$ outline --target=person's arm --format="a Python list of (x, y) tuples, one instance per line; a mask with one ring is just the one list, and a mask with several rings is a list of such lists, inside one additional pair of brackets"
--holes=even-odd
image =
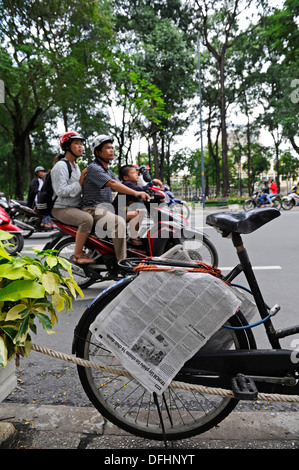
[(137, 198), (139, 198), (143, 201), (150, 200), (150, 196), (146, 193), (142, 191), (138, 191), (134, 190), (114, 179), (110, 179), (106, 184), (106, 186), (110, 187), (111, 190), (118, 193), (131, 195)]

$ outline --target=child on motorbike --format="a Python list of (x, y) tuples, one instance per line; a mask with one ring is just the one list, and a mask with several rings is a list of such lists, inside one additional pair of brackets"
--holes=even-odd
[[(146, 212), (144, 209), (136, 207), (140, 203), (138, 198), (131, 195), (124, 195), (120, 193), (116, 197), (113, 202), (113, 204), (116, 213), (126, 213), (126, 222), (129, 223), (131, 238), (131, 243), (138, 245), (143, 244), (137, 234)], [(137, 192), (145, 191), (147, 187), (153, 184), (163, 188), (163, 184), (160, 180), (156, 179), (141, 187), (137, 185), (139, 176), (136, 166), (132, 165), (125, 165), (120, 168), (119, 175), (120, 179), (124, 185)]]

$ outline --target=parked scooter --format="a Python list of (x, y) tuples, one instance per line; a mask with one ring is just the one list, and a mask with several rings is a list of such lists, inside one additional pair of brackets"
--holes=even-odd
[[(163, 188), (166, 195), (165, 200), (165, 204), (170, 210), (178, 213), (188, 219), (190, 215), (190, 209), (187, 203), (183, 200), (176, 198), (174, 194), (171, 191), (169, 186), (163, 183)], [(146, 165), (142, 165), (138, 167), (140, 179), (139, 185), (144, 186), (152, 180)]]
[[(266, 198), (262, 203), (260, 199), (261, 192), (257, 191), (248, 199), (243, 203), (243, 207), (245, 211), (249, 211), (255, 208), (258, 208), (264, 206), (271, 206)], [(282, 206), (281, 194), (272, 194), (274, 195), (269, 194), (273, 207), (278, 208), (276, 209), (280, 210)]]
[[(141, 262), (145, 257), (160, 256), (176, 245), (182, 245), (191, 259), (199, 260), (211, 265), (218, 265), (217, 251), (206, 235), (188, 225), (187, 220), (180, 215), (166, 209), (164, 204), (165, 194), (161, 188), (152, 186), (146, 190), (151, 198), (151, 202), (143, 202), (144, 206), (153, 220), (153, 224), (141, 235), (141, 245), (132, 244), (128, 239), (127, 252), (127, 258), (139, 258)], [(84, 247), (85, 253), (95, 261), (91, 264), (83, 265), (75, 264), (72, 259), (74, 252), (77, 227), (64, 224), (53, 218), (55, 225), (60, 231), (45, 245), (44, 250), (57, 250), (56, 254), (68, 260), (72, 265), (72, 270), (75, 280), (81, 288), (85, 288), (97, 282), (122, 278), (125, 274), (118, 264), (116, 259), (112, 238), (97, 238), (96, 231), (90, 235)]]
[(9, 215), (14, 224), (18, 227), (23, 231), (23, 237), (28, 238), (34, 233), (48, 232), (52, 232), (54, 228), (50, 221), (46, 223), (43, 222), (44, 216), (40, 214), (33, 209), (27, 206), (25, 201), (17, 201), (12, 199), (9, 203), (2, 192), (0, 195), (0, 205)]
[(299, 205), (299, 194), (297, 193), (298, 189), (297, 185), (291, 188), (291, 192), (286, 196), (285, 195), (282, 199), (282, 208), (285, 210), (289, 210), (298, 205)]
[(20, 253), (23, 248), (24, 244), (24, 240), (21, 229), (11, 223), (11, 219), (5, 210), (0, 206), (0, 230), (6, 231), (13, 235), (13, 237), (7, 240), (2, 240), (3, 243), (8, 244), (5, 247), (6, 251), (11, 255), (16, 255), (14, 254)]

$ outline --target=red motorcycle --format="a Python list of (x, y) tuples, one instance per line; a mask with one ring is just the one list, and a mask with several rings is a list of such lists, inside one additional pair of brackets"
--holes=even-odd
[[(214, 266), (218, 265), (218, 256), (215, 248), (206, 235), (190, 226), (184, 217), (165, 208), (165, 192), (160, 188), (154, 186), (146, 189), (151, 198), (150, 202), (143, 203), (152, 221), (150, 226), (140, 228), (141, 245), (135, 245), (128, 240), (127, 249), (127, 258), (139, 258), (141, 262), (145, 257), (160, 256), (177, 245), (181, 245), (191, 259), (198, 260)], [(72, 269), (75, 281), (81, 288), (85, 288), (97, 282), (125, 277), (125, 272), (117, 263), (112, 238), (98, 238), (96, 233), (92, 233), (85, 244), (84, 251), (90, 257), (94, 259), (94, 263), (86, 265), (76, 265), (71, 260), (74, 252), (77, 227), (64, 224), (55, 219), (51, 220), (59, 230), (45, 246), (44, 250), (57, 250), (56, 254), (72, 263)]]
[(23, 248), (24, 244), (24, 240), (21, 229), (11, 223), (11, 219), (5, 210), (0, 206), (0, 230), (6, 231), (13, 235), (13, 237), (6, 240), (1, 240), (4, 244), (8, 243), (9, 245), (5, 246), (6, 251), (11, 255), (16, 255), (14, 254), (20, 253)]

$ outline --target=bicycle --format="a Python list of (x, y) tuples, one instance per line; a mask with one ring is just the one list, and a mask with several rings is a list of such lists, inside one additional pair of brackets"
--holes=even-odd
[[(279, 309), (278, 305), (271, 309), (265, 303), (242, 240), (241, 235), (251, 233), (280, 215), (276, 208), (263, 208), (248, 212), (230, 213), (224, 212), (207, 215), (206, 223), (221, 232), (223, 237), (231, 236), (239, 261), (235, 268), (222, 279), (234, 286), (233, 281), (241, 272), (245, 274), (249, 287), (242, 288), (252, 295), (261, 319), (253, 325), (249, 325), (241, 311), (237, 311), (216, 334), (225, 335), (225, 340), (217, 350), (209, 346), (209, 342), (186, 363), (173, 380), (189, 387), (187, 390), (171, 386), (160, 396), (150, 393), (135, 379), (78, 366), (78, 371), (81, 383), (89, 399), (104, 417), (129, 433), (149, 439), (169, 441), (187, 438), (200, 434), (212, 428), (228, 416), (240, 400), (256, 400), (257, 393), (278, 393), (286, 395), (299, 395), (299, 360), (294, 360), (294, 351), (280, 348), (280, 339), (299, 333), (299, 325), (278, 330), (274, 328), (272, 317)], [(79, 357), (109, 366), (120, 366), (119, 362), (90, 332), (89, 327), (105, 307), (135, 278), (136, 274), (120, 281), (102, 293), (92, 302), (84, 313), (75, 329), (73, 351)], [(272, 349), (257, 349), (253, 329), (256, 324), (263, 324)], [(207, 394), (203, 391), (197, 392), (191, 388), (197, 385), (232, 390), (233, 396), (223, 396)], [(178, 262), (168, 260), (167, 265), (176, 266)], [(180, 262), (185, 266), (189, 266), (189, 262)], [(150, 264), (150, 259), (143, 262)]]

